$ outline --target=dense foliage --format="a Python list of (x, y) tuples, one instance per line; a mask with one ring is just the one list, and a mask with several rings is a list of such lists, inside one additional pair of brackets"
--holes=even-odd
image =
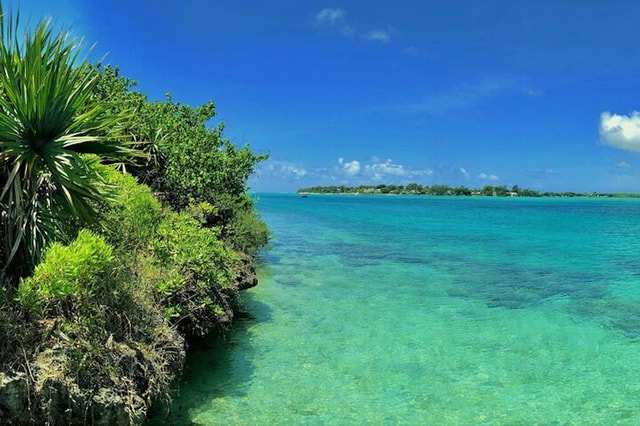
[(2, 19), (0, 50), (0, 220), (0, 368), (0, 424), (139, 424), (153, 400), (168, 396), (169, 383), (179, 371), (184, 360), (185, 341), (230, 326), (239, 290), (256, 284), (252, 256), (267, 244), (270, 234), (247, 193), (246, 181), (264, 155), (254, 154), (249, 146), (237, 147), (223, 136), (223, 124), (209, 125), (216, 112), (212, 102), (196, 108), (174, 102), (169, 96), (164, 101), (150, 102), (144, 94), (132, 90), (135, 82), (119, 76), (116, 68), (89, 65), (79, 60), (76, 42), (54, 32), (46, 21), (22, 39), (16, 36), (17, 22)]
[(119, 158), (129, 154), (123, 143), (120, 123), (129, 119), (127, 111), (122, 110), (115, 114), (108, 110), (108, 105), (96, 99), (92, 94), (97, 82), (97, 70), (74, 66), (79, 61), (77, 41), (69, 39), (67, 35), (54, 33), (48, 21), (41, 22), (32, 34), (27, 34), (22, 40), (17, 33), (20, 22), (4, 16), (0, 5), (0, 144), (0, 262), (4, 270), (17, 275), (28, 274), (38, 261), (45, 246), (53, 240), (68, 240), (74, 233), (73, 223), (87, 224), (97, 217), (91, 201), (104, 199), (105, 195), (100, 179), (84, 160), (80, 153), (97, 153), (104, 157)]
[(268, 157), (264, 154), (255, 154), (248, 145), (238, 148), (223, 135), (224, 126), (221, 122), (211, 128), (207, 125), (215, 116), (215, 108), (212, 100), (196, 108), (174, 102), (169, 94), (164, 101), (149, 102), (144, 94), (131, 90), (137, 85), (134, 81), (121, 77), (117, 68), (105, 67), (100, 72), (96, 95), (107, 104), (115, 106), (114, 112), (118, 113), (122, 110), (133, 109), (137, 118), (129, 124), (127, 131), (136, 142), (135, 147), (148, 155), (134, 162), (120, 165), (149, 186), (162, 199), (163, 203), (176, 211), (181, 211), (204, 201), (213, 207), (204, 226), (219, 226), (222, 237), (237, 249), (253, 253), (267, 244), (269, 236), (268, 230), (256, 214), (252, 200), (247, 193), (246, 181), (253, 172), (256, 164)]

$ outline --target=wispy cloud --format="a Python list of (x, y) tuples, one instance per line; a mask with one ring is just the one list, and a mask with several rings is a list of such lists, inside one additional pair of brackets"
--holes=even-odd
[(272, 160), (268, 160), (263, 166), (258, 169), (258, 174), (267, 174), (279, 178), (290, 179), (292, 178), (297, 180), (309, 174), (308, 171), (303, 167), (284, 161)]
[(386, 176), (391, 176), (404, 177), (412, 173), (403, 166), (403, 165), (395, 163), (389, 158), (387, 161), (370, 164), (366, 165), (365, 168), (366, 173), (372, 178), (377, 181), (381, 180)]
[(402, 49), (403, 54), (404, 53), (411, 56), (419, 56), (422, 54), (422, 50), (418, 48), (415, 46), (409, 46)]
[(340, 157), (330, 165), (303, 166), (295, 162), (271, 159), (259, 166), (253, 184), (260, 182), (257, 186), (266, 185), (294, 190), (307, 186), (324, 185), (345, 185), (352, 186), (386, 184), (405, 185), (411, 182), (415, 182), (425, 185), (443, 184), (456, 185), (466, 185), (472, 187), (494, 184), (502, 181), (496, 174), (484, 172), (480, 173), (458, 166), (436, 165), (432, 167), (428, 166), (417, 168), (389, 159), (382, 159), (374, 156), (366, 159), (348, 159), (344, 157)]
[(483, 172), (476, 177), (480, 180), (483, 181), (498, 182), (500, 179), (497, 175), (493, 174), (487, 174)]
[(316, 21), (320, 23), (327, 23), (331, 25), (335, 25), (344, 21), (346, 15), (345, 11), (339, 8), (335, 9), (326, 8), (320, 11), (316, 16)]
[(532, 169), (525, 172), (525, 176), (535, 182), (537, 182), (536, 186), (540, 186), (540, 182), (549, 179), (553, 179), (560, 174), (556, 169), (549, 167), (545, 169)]
[(408, 113), (419, 113), (435, 115), (457, 110), (464, 109), (480, 105), (492, 98), (507, 93), (512, 92), (517, 89), (514, 81), (507, 79), (487, 79), (479, 82), (463, 84), (454, 87), (446, 91), (428, 96), (419, 101), (406, 104), (396, 108)]
[(383, 30), (375, 30), (366, 34), (366, 38), (371, 41), (378, 41), (384, 43), (390, 43), (391, 39), (391, 37), (387, 31)]
[(357, 160), (347, 161), (341, 157), (337, 160), (337, 165), (332, 171), (338, 175), (336, 177), (364, 184), (368, 183), (379, 182), (392, 183), (401, 180), (424, 178), (434, 173), (431, 169), (417, 170), (396, 162), (391, 159), (382, 160), (374, 156), (366, 162), (362, 162)]
[(348, 23), (346, 11), (340, 8), (330, 9), (332, 8), (325, 8), (318, 12), (315, 17), (315, 21), (318, 26), (325, 28), (329, 28), (348, 38), (358, 38), (369, 41), (387, 44), (391, 42), (391, 36), (389, 30), (377, 29), (367, 31), (357, 28), (355, 28)]
[(446, 183), (454, 185), (461, 184), (467, 184), (478, 185), (491, 184), (501, 181), (498, 175), (491, 173), (473, 173), (464, 167), (439, 165), (432, 168), (428, 167), (417, 169), (395, 161), (391, 159), (381, 159), (374, 156), (365, 161), (355, 160), (348, 161), (342, 157), (338, 158), (336, 165), (332, 168), (316, 169), (309, 175), (327, 181), (339, 181), (343, 183), (352, 185), (381, 183), (390, 184), (405, 184), (411, 182), (418, 182), (424, 184)]
[(524, 95), (535, 97), (540, 96), (543, 94), (542, 90), (529, 87), (521, 87), (520, 90)]
[(616, 164), (616, 166), (617, 168), (622, 169), (629, 169), (633, 167), (626, 161), (622, 161)]
[(640, 152), (640, 112), (636, 111), (632, 112), (630, 116), (614, 114), (607, 111), (602, 113), (600, 119), (600, 134), (602, 143), (619, 149)]

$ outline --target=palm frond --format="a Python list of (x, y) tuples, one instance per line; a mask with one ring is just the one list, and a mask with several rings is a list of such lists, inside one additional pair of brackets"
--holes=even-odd
[(0, 116), (0, 219), (3, 235), (2, 263), (5, 271), (18, 265), (27, 265), (27, 271), (36, 264), (44, 246), (54, 239), (64, 238), (71, 222), (78, 220), (85, 223), (95, 221), (97, 216), (93, 206), (107, 197), (102, 179), (81, 154), (97, 154), (102, 158), (121, 161), (136, 154), (122, 131), (132, 117), (130, 110), (113, 114), (107, 104), (95, 102), (92, 93), (97, 83), (97, 69), (86, 65), (80, 58), (80, 43), (67, 34), (55, 32), (49, 21), (43, 21), (37, 25), (34, 31), (25, 33), (23, 39), (18, 36), (19, 15), (14, 19), (6, 17), (0, 3)]

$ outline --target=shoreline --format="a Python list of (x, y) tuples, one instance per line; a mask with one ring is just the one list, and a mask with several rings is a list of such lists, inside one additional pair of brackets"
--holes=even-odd
[(278, 193), (283, 194), (299, 195), (303, 197), (323, 195), (334, 196), (378, 196), (391, 197), (395, 196), (418, 197), (462, 198), (553, 198), (595, 198), (640, 199), (640, 193), (572, 193), (571, 195), (560, 193), (533, 195), (485, 195), (481, 194), (461, 195), (453, 194), (397, 193), (391, 193), (351, 192), (303, 192), (299, 191), (294, 193)]

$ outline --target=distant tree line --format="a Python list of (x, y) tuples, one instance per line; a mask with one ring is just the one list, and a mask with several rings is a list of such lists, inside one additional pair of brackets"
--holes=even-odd
[(507, 197), (633, 197), (639, 195), (631, 194), (617, 194), (592, 192), (588, 193), (566, 192), (543, 192), (514, 185), (510, 188), (504, 185), (499, 186), (487, 185), (480, 188), (473, 189), (462, 185), (453, 187), (445, 184), (438, 184), (430, 186), (416, 183), (410, 183), (406, 185), (381, 184), (376, 185), (344, 186), (346, 185), (317, 186), (302, 188), (296, 192), (301, 193), (334, 194), (379, 194), (412, 195), (455, 196), (484, 196)]

